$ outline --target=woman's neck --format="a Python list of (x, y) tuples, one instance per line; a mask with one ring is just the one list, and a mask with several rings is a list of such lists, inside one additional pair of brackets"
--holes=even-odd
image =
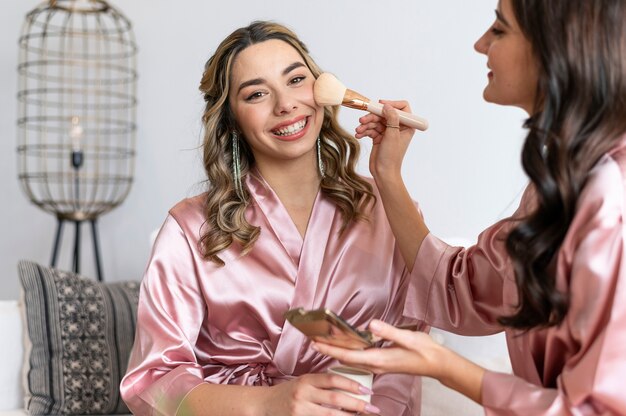
[(257, 169), (264, 179), (273, 190), (288, 212), (302, 237), (305, 235), (308, 223), (319, 188), (321, 179), (315, 163), (315, 165), (307, 163), (304, 167), (302, 163), (291, 163), (277, 164), (273, 163), (269, 165), (257, 164)]
[(285, 161), (278, 163), (274, 161), (267, 163), (257, 160), (256, 167), (264, 179), (279, 197), (284, 204), (291, 203), (296, 203), (299, 201), (313, 201), (319, 189), (321, 178), (318, 170), (316, 154), (314, 157), (308, 157), (299, 160)]
[(321, 178), (317, 170), (309, 169), (303, 169), (302, 166), (289, 166), (289, 164), (278, 166), (273, 165), (270, 168), (257, 165), (257, 168), (264, 179), (279, 197), (283, 203), (294, 202), (305, 200), (313, 200), (318, 191)]

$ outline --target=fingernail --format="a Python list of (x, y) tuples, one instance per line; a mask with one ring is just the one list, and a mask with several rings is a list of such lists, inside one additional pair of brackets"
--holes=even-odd
[(377, 407), (371, 404), (367, 404), (365, 407), (365, 411), (372, 414), (380, 414), (381, 412), (381, 410)]
[(373, 391), (369, 388), (365, 386), (361, 385), (359, 385), (359, 391), (361, 394), (365, 394), (369, 395), (373, 394)]

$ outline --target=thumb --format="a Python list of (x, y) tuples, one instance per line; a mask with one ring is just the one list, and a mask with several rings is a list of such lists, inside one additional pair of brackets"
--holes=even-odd
[(369, 325), (369, 329), (374, 335), (386, 340), (391, 341), (399, 345), (404, 347), (408, 347), (411, 343), (411, 336), (414, 333), (410, 330), (397, 328), (391, 325), (379, 320), (372, 320)]
[(399, 133), (400, 127), (399, 116), (397, 110), (388, 103), (384, 103), (382, 112), (386, 122), (387, 132), (390, 129), (394, 130)]
[(393, 326), (382, 321), (377, 319), (370, 321), (369, 327), (370, 331), (375, 335), (388, 340), (394, 340), (395, 337), (397, 337), (397, 333), (399, 330)]

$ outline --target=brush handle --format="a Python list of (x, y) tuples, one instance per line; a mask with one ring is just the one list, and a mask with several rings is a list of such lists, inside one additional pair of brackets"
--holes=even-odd
[[(420, 130), (425, 131), (428, 127), (428, 121), (423, 118), (407, 112), (399, 110), (396, 110), (399, 116), (400, 124)], [(383, 105), (379, 103), (373, 102), (368, 102), (367, 105), (367, 111), (380, 116), (383, 116), (382, 109), (383, 111)]]

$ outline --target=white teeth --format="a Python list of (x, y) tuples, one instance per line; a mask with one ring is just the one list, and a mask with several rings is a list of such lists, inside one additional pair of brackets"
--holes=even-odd
[(292, 135), (300, 131), (305, 127), (306, 123), (306, 119), (303, 119), (291, 125), (273, 131), (275, 135), (283, 136)]

